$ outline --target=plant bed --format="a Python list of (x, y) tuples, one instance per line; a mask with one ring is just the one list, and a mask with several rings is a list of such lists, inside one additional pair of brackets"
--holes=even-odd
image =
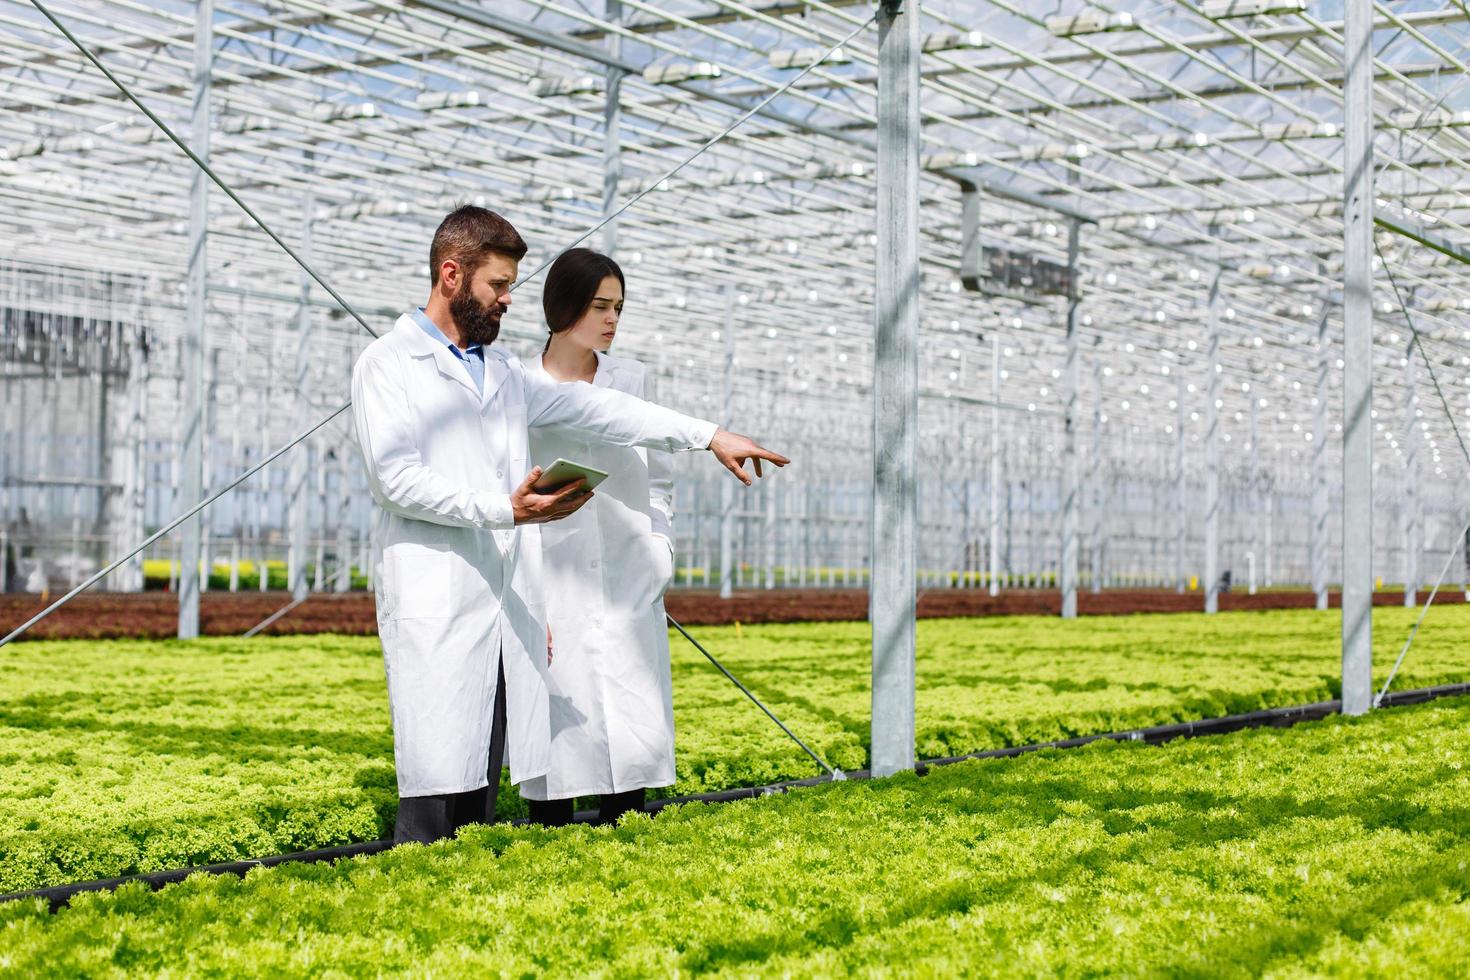
[(83, 897), (53, 916), (42, 899), (0, 905), (0, 970), (26, 976), (142, 973), (646, 975), (715, 972), (748, 975), (886, 973), (1000, 976), (1153, 975), (1261, 976), (1399, 974), (1454, 977), (1470, 970), (1470, 831), (1461, 804), (1470, 788), (1469, 704), (1449, 701), (1283, 730), (1262, 729), (1153, 747), (1124, 742), (959, 764), (873, 782), (848, 783), (717, 807), (688, 805), (607, 828), (470, 827), (455, 841), (322, 865), (290, 864), (222, 877), (199, 875), (155, 893), (140, 884)]
[[(391, 827), (396, 799), (382, 662), (374, 637), (319, 636), (179, 641), (44, 642), (11, 646), (0, 655), (0, 893), (378, 839)], [(1337, 617), (1332, 613), (1282, 612), (1057, 621), (1034, 618), (924, 621), (919, 632), (918, 753), (938, 757), (1330, 699), (1337, 695)], [(698, 637), (816, 751), (845, 771), (867, 766), (870, 663), (865, 623), (699, 628)], [(677, 745), (677, 783), (657, 796), (697, 794), (813, 776), (817, 767), (676, 634), (672, 639)], [(1453, 606), (1431, 615), (1397, 685), (1402, 689), (1464, 680), (1463, 651), (1470, 639), (1470, 610)], [(1413, 613), (1399, 608), (1376, 616), (1378, 650), (1397, 650)], [(504, 788), (501, 816), (523, 814), (518, 794)]]

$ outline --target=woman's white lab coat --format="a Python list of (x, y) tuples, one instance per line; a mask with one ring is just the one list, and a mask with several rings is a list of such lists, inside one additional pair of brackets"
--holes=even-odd
[[(567, 519), (541, 528), (542, 570), (554, 658), (547, 673), (551, 728), (550, 763), (545, 775), (521, 783), (521, 795), (538, 801), (670, 785), (674, 782), (674, 738), (669, 650), (662, 597), (673, 576), (673, 552), (670, 534), (672, 464), (667, 452), (598, 444), (580, 433), (559, 427), (536, 427), (531, 432), (532, 463), (545, 467), (561, 456), (609, 472), (589, 504)], [(642, 396), (644, 369), (638, 361), (599, 354), (594, 386)], [(526, 363), (528, 372), (542, 371), (539, 357)]]
[(371, 490), (379, 506), (373, 534), (377, 614), (391, 708), (399, 795), (409, 797), (463, 792), (485, 786), (499, 659), (503, 658), (507, 690), (507, 757), (514, 783), (545, 773), (549, 764), (550, 729), (538, 526), (514, 527), (510, 494), (530, 470), (528, 424), (563, 424), (592, 438), (673, 451), (707, 446), (716, 427), (619, 393), (579, 384), (558, 384), (497, 348), (487, 348), (483, 394), (445, 345), (429, 337), (409, 316), (401, 317), (393, 330), (368, 346), (353, 368), (353, 411)]

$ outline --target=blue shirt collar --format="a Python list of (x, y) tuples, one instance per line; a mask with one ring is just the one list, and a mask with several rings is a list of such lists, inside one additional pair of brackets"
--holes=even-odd
[(459, 359), (465, 359), (465, 355), (472, 353), (483, 359), (483, 349), (481, 344), (470, 344), (463, 351), (452, 343), (442, 331), (427, 315), (424, 308), (414, 308), (410, 314), (414, 320), (427, 335), (448, 347), (451, 352)]

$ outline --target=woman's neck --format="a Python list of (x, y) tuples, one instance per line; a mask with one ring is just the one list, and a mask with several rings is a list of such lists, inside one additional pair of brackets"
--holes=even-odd
[(566, 340), (563, 334), (554, 334), (551, 338), (550, 345), (543, 355), (543, 366), (550, 376), (560, 382), (580, 381), (593, 382), (597, 369), (597, 360), (595, 352), (590, 348), (581, 346)]

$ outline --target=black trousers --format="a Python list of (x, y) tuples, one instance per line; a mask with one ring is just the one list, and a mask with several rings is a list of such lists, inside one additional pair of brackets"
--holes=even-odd
[[(646, 789), (640, 788), (634, 790), (601, 796), (598, 817), (598, 823), (615, 823), (624, 813), (644, 810), (646, 802)], [(529, 801), (529, 818), (532, 823), (553, 827), (569, 825), (572, 821), (574, 800), (569, 799), (542, 801)]]
[(424, 844), (451, 837), (466, 824), (494, 822), (500, 779), (504, 761), (506, 734), (506, 697), (504, 668), (502, 660), (497, 666), (498, 682), (493, 712), (486, 787), (465, 792), (416, 797), (400, 797), (394, 835), (394, 844), (416, 841)]

